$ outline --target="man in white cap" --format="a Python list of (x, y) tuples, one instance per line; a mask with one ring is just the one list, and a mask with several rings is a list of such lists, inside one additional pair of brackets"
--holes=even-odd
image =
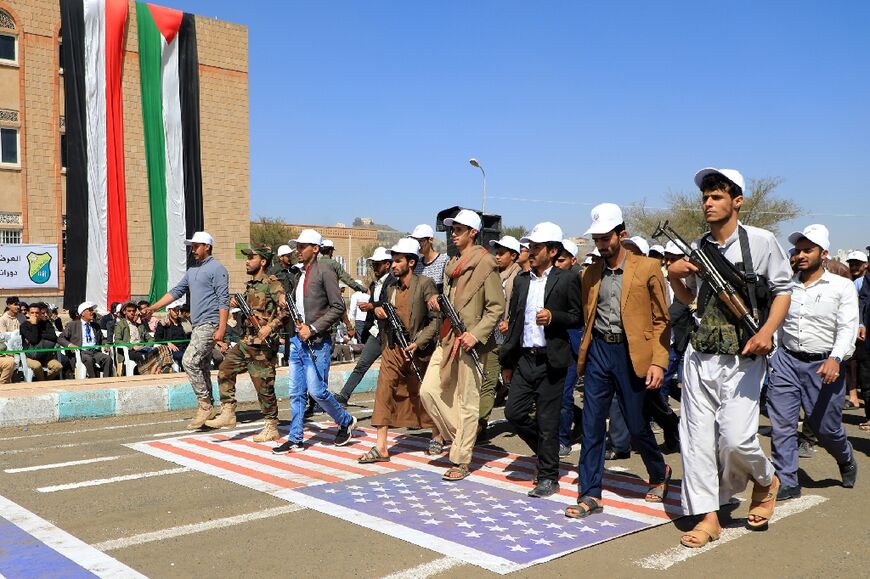
[(391, 273), (392, 255), (383, 247), (377, 247), (369, 259), (375, 279), (370, 285), (367, 301), (358, 302), (357, 307), (367, 315), (360, 336), (365, 345), (354, 368), (341, 390), (335, 397), (340, 404), (347, 405), (350, 397), (374, 362), (381, 356), (382, 344), (380, 338), (380, 329), (376, 321), (374, 310), (380, 304), (384, 290), (389, 286), (395, 283), (396, 279)]
[[(559, 428), (565, 379), (568, 367), (575, 363), (568, 334), (569, 329), (581, 327), (582, 321), (582, 306), (580, 300), (580, 279), (575, 273), (554, 266), (555, 259), (562, 253), (562, 229), (554, 223), (544, 222), (536, 225), (523, 241), (529, 243), (530, 272), (524, 272), (517, 276), (508, 311), (509, 328), (500, 356), (505, 381), (511, 384), (504, 415), (537, 457), (537, 472), (535, 487), (527, 494), (532, 497), (547, 497), (559, 491)], [(529, 416), (534, 405), (536, 418)]]
[(854, 352), (859, 317), (857, 291), (849, 280), (827, 271), (823, 265), (829, 250), (829, 232), (823, 224), (813, 224), (787, 238), (795, 246), (798, 272), (795, 277), (790, 308), (780, 332), (780, 346), (770, 359), (770, 376), (767, 394), (767, 409), (771, 424), (771, 443), (773, 464), (782, 483), (776, 499), (781, 500), (801, 497), (801, 489), (798, 479), (798, 423), (802, 406), (808, 424), (818, 441), (837, 461), (844, 488), (853, 488), (857, 474), (857, 464), (842, 424), (842, 417), (845, 394), (845, 372), (841, 370), (843, 360)]
[(520, 267), (522, 271), (527, 272), (530, 270), (529, 259), (529, 243), (520, 243), (520, 253), (518, 258), (517, 263)]
[(291, 338), (288, 356), (289, 363), (291, 422), (286, 442), (272, 449), (273, 454), (304, 451), (303, 436), (303, 419), (308, 395), (325, 410), (338, 426), (334, 444), (341, 447), (349, 442), (357, 421), (335, 399), (328, 388), (328, 375), (332, 350), (331, 328), (340, 320), (346, 309), (338, 283), (338, 278), (334, 269), (318, 260), (318, 254), (323, 240), (320, 234), (312, 229), (303, 229), (295, 241), (298, 258), (302, 267), (295, 282), (292, 298), (304, 321), (295, 323), (296, 335)]
[[(568, 331), (574, 363), (568, 367), (564, 385), (559, 428), (559, 456), (564, 457), (570, 454), (573, 442), (580, 437), (582, 430), (582, 409), (575, 404), (574, 395), (578, 377), (576, 367), (577, 356), (583, 333), (583, 327), (569, 329)], [(557, 258), (554, 265), (561, 269), (574, 272), (580, 278), (582, 268), (577, 262), (579, 247), (569, 239), (562, 239), (563, 250)]]
[[(63, 331), (58, 337), (57, 343), (62, 347), (78, 346), (82, 348), (80, 355), (82, 362), (85, 366), (88, 378), (96, 377), (98, 371), (102, 371), (105, 376), (110, 376), (114, 374), (112, 357), (98, 347), (103, 344), (102, 330), (94, 318), (97, 304), (91, 301), (85, 301), (78, 306), (77, 311), (80, 319), (68, 321)], [(68, 350), (67, 355), (71, 363), (75, 363), (74, 352)]]
[(215, 414), (211, 375), (212, 352), (216, 343), (224, 339), (229, 313), (229, 297), (228, 274), (226, 268), (212, 256), (214, 241), (211, 235), (204, 231), (195, 233), (186, 243), (190, 248), (195, 261), (176, 286), (145, 310), (150, 314), (189, 293), (192, 329), (191, 340), (181, 361), (198, 401), (197, 413), (186, 427), (191, 430), (201, 429)]
[[(381, 302), (375, 309), (383, 348), (371, 423), (377, 430), (377, 443), (357, 460), (363, 464), (389, 461), (388, 446), (388, 428), (430, 428), (434, 425), (422, 405), (419, 395), (420, 383), (412, 365), (412, 360), (420, 374), (424, 375), (435, 344), (439, 322), (437, 313), (428, 309), (427, 300), (438, 293), (430, 277), (414, 275), (414, 267), (419, 259), (419, 244), (414, 238), (401, 238), (389, 251), (392, 258), (391, 273), (397, 281), (383, 290)], [(389, 321), (385, 309), (387, 304), (392, 305), (398, 318), (409, 347), (402, 349), (395, 329)]]
[[(362, 304), (368, 302), (370, 297), (368, 292), (360, 291), (355, 291), (351, 296), (348, 311), (349, 316), (354, 325), (354, 334), (356, 335), (358, 343), (363, 344), (362, 335), (368, 313), (359, 307)], [(362, 284), (362, 280), (356, 279), (358, 283)]]
[[(506, 310), (493, 332), (494, 344), (492, 349), (487, 356), (487, 362), (485, 368), (486, 376), (483, 381), (480, 393), (480, 413), (478, 429), (478, 441), (483, 441), (487, 438), (486, 430), (488, 426), (488, 421), (495, 403), (498, 380), (501, 373), (499, 358), (500, 347), (503, 343), (508, 330), (508, 314)], [(521, 248), (518, 240), (512, 236), (504, 236), (499, 240), (490, 240), (489, 245), (494, 248), (496, 261), (506, 304), (509, 302), (516, 276), (522, 270), (516, 262)]]
[(643, 237), (637, 236), (633, 236), (624, 240), (623, 243), (629, 251), (633, 252), (635, 255), (648, 256), (649, 250), (649, 244)]
[(414, 229), (410, 237), (418, 241), (420, 245), (420, 258), (415, 267), (415, 274), (429, 277), (435, 282), (437, 291), (442, 293), (444, 280), (443, 273), (444, 267), (449, 259), (448, 255), (437, 252), (434, 247), (434, 241), (435, 233), (432, 227), (427, 224), (419, 224)]
[(851, 251), (846, 258), (847, 265), (849, 266), (851, 278), (855, 283), (856, 290), (860, 291), (863, 284), (863, 277), (868, 268), (868, 259), (867, 254), (861, 251)]
[[(696, 174), (694, 180), (700, 191), (704, 218), (711, 231), (695, 243), (715, 259), (724, 259), (742, 268), (744, 279), (757, 290), (746, 297), (747, 306), (758, 313), (760, 331), (751, 337), (697, 274), (698, 269), (685, 259), (676, 260), (669, 268), (668, 275), (676, 299), (687, 305), (698, 299), (698, 329), (694, 331), (685, 355), (680, 428), (681, 450), (684, 467), (682, 506), (687, 514), (701, 516), (695, 529), (681, 536), (681, 544), (692, 549), (718, 539), (721, 529), (717, 511), (752, 481), (754, 486), (747, 525), (753, 530), (765, 530), (773, 512), (780, 483), (757, 438), (760, 390), (767, 368), (766, 355), (773, 350), (773, 337), (788, 312), (793, 284), (787, 255), (771, 232), (738, 223), (739, 210), (744, 201), (744, 179), (737, 170), (706, 168)], [(771, 299), (767, 305), (760, 298), (766, 286)], [(770, 305), (766, 320), (762, 312)]]
[[(450, 229), (451, 239), (460, 254), (450, 259), (444, 270), (444, 295), (452, 304), (466, 329), (461, 333), (451, 326), (443, 328), (441, 339), (434, 352), (421, 387), (421, 397), (424, 405), (436, 426), (429, 450), (431, 454), (440, 454), (445, 438), (452, 440), (449, 457), (454, 466), (448, 469), (442, 477), (450, 482), (468, 477), (479, 417), (479, 393), (482, 380), (468, 351), (481, 345), (484, 349), (498, 321), (504, 312), (504, 297), (495, 260), (486, 250), (474, 243), (482, 227), (480, 215), (464, 208), (455, 217), (444, 219), (444, 225)], [(434, 295), (429, 301), (430, 310), (441, 311), (438, 301)], [(487, 355), (483, 352), (480, 359), (485, 366)]]
[[(293, 251), (288, 244), (283, 244), (278, 247), (276, 254), (277, 262), (271, 265), (267, 271), (268, 274), (273, 275), (280, 281), (285, 291), (285, 295), (291, 295), (294, 289), (294, 283), (295, 275), (292, 265), (292, 257)], [(284, 353), (284, 365), (288, 363), (287, 353), (289, 350), (289, 341), (295, 331), (294, 324), (292, 319), (286, 318), (285, 325), (281, 332), (281, 340), (283, 343), (278, 350)]]
[(659, 244), (654, 244), (649, 247), (648, 256), (649, 257), (656, 259), (660, 261), (664, 258), (665, 247)]
[[(678, 385), (682, 383), (682, 371), (684, 354), (689, 342), (690, 335), (694, 327), (694, 322), (692, 317), (693, 309), (689, 306), (674, 298), (673, 290), (670, 283), (666, 285), (670, 322), (672, 335), (669, 356), (669, 365), (665, 374), (664, 383), (662, 387), (662, 396), (665, 401), (670, 397), (680, 402), (681, 398), (681, 391)], [(684, 257), (684, 253), (674, 242), (669, 240), (664, 247), (662, 262), (666, 273), (668, 267), (676, 261)]]
[(856, 288), (859, 293), (859, 309), (862, 313), (859, 319), (859, 332), (854, 355), (847, 363), (847, 384), (851, 384), (850, 389), (850, 398), (852, 394), (852, 388), (860, 389), (863, 396), (866, 421), (860, 425), (861, 430), (870, 431), (870, 344), (866, 339), (866, 329), (863, 318), (864, 314), (861, 297), (863, 285), (867, 279), (868, 265), (868, 255), (862, 251), (852, 251), (847, 256), (847, 263), (850, 269), (850, 273)]
[(339, 281), (357, 291), (365, 291), (365, 287), (352, 278), (348, 272), (344, 268), (333, 256), (335, 249), (334, 242), (329, 239), (324, 239), (320, 249), (319, 260), (335, 270), (337, 276)]
[(578, 356), (578, 373), (584, 372), (583, 440), (579, 465), (579, 496), (576, 504), (568, 507), (564, 513), (571, 518), (582, 518), (602, 511), (602, 483), (605, 454), (605, 424), (614, 395), (618, 392), (617, 400), (634, 447), (638, 450), (648, 472), (649, 486), (645, 499), (649, 502), (663, 502), (667, 495), (672, 470), (665, 463), (649, 424), (645, 408), (647, 391), (660, 388), (667, 363), (668, 319), (664, 295), (664, 279), (657, 263), (628, 251), (623, 243), (627, 235), (621, 209), (613, 203), (602, 203), (591, 210), (592, 224), (584, 235), (590, 235), (602, 259), (586, 268), (581, 282), (585, 321), (585, 330)]

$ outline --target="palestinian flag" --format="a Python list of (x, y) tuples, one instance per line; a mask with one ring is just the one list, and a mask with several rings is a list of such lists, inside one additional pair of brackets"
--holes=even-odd
[(64, 307), (73, 310), (86, 299), (103, 306), (113, 301), (124, 301), (130, 298), (130, 279), (127, 238), (126, 197), (125, 191), (121, 70), (128, 5), (126, 0), (60, 0), (63, 42), (63, 56), (67, 152), (67, 241)]
[(187, 268), (187, 249), (184, 242), (195, 232), (204, 228), (201, 175), (199, 115), (199, 89), (195, 18), (191, 14), (150, 4), (136, 3), (142, 104), (151, 219), (153, 266), (150, 290), (150, 301), (157, 300), (179, 281)]

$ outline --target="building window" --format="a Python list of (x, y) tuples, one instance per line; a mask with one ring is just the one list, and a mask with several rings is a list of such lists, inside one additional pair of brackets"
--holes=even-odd
[(362, 256), (357, 259), (356, 265), (356, 270), (357, 276), (362, 277), (366, 275), (367, 271), (367, 259)]
[(61, 133), (60, 138), (60, 150), (61, 168), (62, 172), (65, 172), (67, 167), (67, 158), (66, 137), (65, 133)]
[(19, 161), (18, 149), (19, 145), (18, 140), (18, 129), (10, 128), (0, 128), (0, 164), (18, 165)]
[(21, 244), (21, 230), (0, 230), (0, 244)]
[(343, 268), (345, 268), (345, 259), (340, 255), (335, 255), (334, 258), (339, 264)]
[(17, 36), (9, 34), (0, 33), (0, 61), (12, 63), (17, 63)]

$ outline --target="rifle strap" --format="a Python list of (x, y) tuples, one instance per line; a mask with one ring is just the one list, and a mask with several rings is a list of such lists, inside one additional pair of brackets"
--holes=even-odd
[(757, 320), (761, 319), (759, 313), (756, 288), (758, 280), (758, 277), (755, 272), (748, 239), (748, 235), (744, 227), (738, 224), (738, 235), (742, 256), (744, 272), (744, 277), (746, 281), (748, 294), (753, 317)]

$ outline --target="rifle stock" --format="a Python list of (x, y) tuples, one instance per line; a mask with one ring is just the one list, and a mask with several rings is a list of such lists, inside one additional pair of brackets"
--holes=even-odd
[[(468, 331), (466, 327), (459, 316), (453, 305), (445, 294), (439, 294), (437, 298), (442, 312), (445, 314), (457, 337)], [(485, 372), (482, 366), (479, 353), (475, 348), (471, 348), (466, 352), (470, 355), (481, 378), (485, 379)]]

